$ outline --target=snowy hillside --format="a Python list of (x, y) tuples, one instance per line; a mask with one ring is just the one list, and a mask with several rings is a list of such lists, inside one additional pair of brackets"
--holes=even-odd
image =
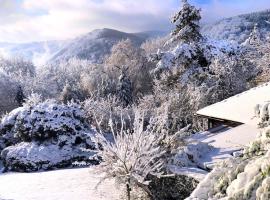
[(202, 33), (205, 35), (215, 39), (230, 40), (235, 40), (240, 42), (244, 42), (247, 39), (255, 24), (258, 24), (258, 27), (263, 35), (266, 37), (268, 36), (270, 29), (270, 10), (265, 10), (267, 11), (258, 12), (247, 14), (241, 15), (234, 17), (223, 19), (219, 21), (212, 24), (208, 24), (202, 27)]
[(7, 57), (19, 56), (27, 60), (33, 61), (34, 65), (42, 65), (49, 61), (53, 62), (58, 61), (62, 59), (68, 59), (74, 57), (84, 59), (88, 59), (94, 63), (101, 63), (105, 55), (109, 54), (112, 46), (121, 40), (126, 39), (130, 39), (134, 44), (139, 45), (149, 38), (154, 38), (166, 35), (168, 32), (158, 31), (149, 31), (134, 33), (127, 33), (105, 28), (106, 29), (98, 29), (76, 38), (75, 39), (59, 41), (51, 41), (37, 42), (17, 44), (18, 43), (6, 43), (0, 42), (0, 55)]
[(125, 39), (130, 39), (135, 45), (139, 45), (143, 43), (147, 38), (152, 37), (150, 36), (154, 34), (152, 32), (134, 33), (135, 34), (122, 32), (116, 30), (110, 29), (98, 29), (91, 32), (87, 34), (77, 38), (71, 41), (62, 49), (55, 55), (54, 55), (50, 61), (53, 62), (63, 60), (67, 60), (73, 57), (76, 57), (82, 59), (87, 59), (95, 63), (102, 63), (104, 56), (109, 54), (112, 47), (114, 45), (118, 42)]

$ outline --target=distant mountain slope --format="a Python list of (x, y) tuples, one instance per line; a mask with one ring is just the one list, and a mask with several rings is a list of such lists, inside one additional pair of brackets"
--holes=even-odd
[(12, 43), (0, 43), (0, 55), (8, 56), (10, 57), (15, 56), (19, 56), (27, 60), (31, 60), (37, 65), (41, 65), (47, 62), (57, 62), (63, 59), (66, 60), (70, 58), (74, 57), (91, 60), (94, 63), (101, 63), (105, 56), (110, 53), (111, 47), (118, 42), (124, 39), (130, 39), (135, 45), (139, 45), (148, 39), (166, 35), (166, 33), (161, 31), (150, 31), (135, 33), (127, 33), (105, 28), (105, 29), (94, 30), (94, 31), (71, 40), (55, 41), (36, 42), (20, 44)]
[(36, 64), (44, 64), (50, 56), (54, 54), (59, 51), (67, 41), (67, 40), (63, 41), (47, 41), (41, 42), (23, 43), (19, 44), (15, 43), (0, 43), (0, 54), (2, 54), (5, 56), (12, 57), (16, 56), (17, 57), (21, 57), (27, 60), (31, 60), (32, 61)]
[(79, 37), (72, 40), (62, 49), (52, 57), (51, 62), (56, 62), (62, 60), (66, 60), (74, 57), (91, 60), (94, 63), (102, 63), (104, 57), (110, 53), (112, 46), (122, 40), (126, 39), (130, 39), (135, 45), (139, 45), (143, 43), (147, 38), (155, 37), (160, 34), (160, 35), (163, 33), (152, 31), (148, 32), (136, 33), (126, 33), (111, 29), (105, 29), (101, 29), (95, 30), (85, 35)]
[(203, 34), (210, 37), (214, 39), (230, 40), (234, 40), (241, 43), (245, 41), (249, 35), (253, 28), (256, 23), (258, 24), (258, 27), (262, 34), (262, 35), (266, 37), (270, 32), (270, 10), (266, 10), (264, 11), (241, 15), (224, 19), (212, 24), (208, 24), (203, 26), (202, 29)]

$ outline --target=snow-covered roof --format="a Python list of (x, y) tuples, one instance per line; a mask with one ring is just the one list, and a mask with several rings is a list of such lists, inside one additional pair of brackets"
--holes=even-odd
[(247, 91), (232, 97), (225, 100), (209, 106), (202, 109), (197, 112), (198, 115), (206, 116), (221, 119), (233, 121), (251, 125), (253, 126), (257, 126), (259, 119), (255, 117), (255, 108), (257, 104), (259, 104), (270, 101), (270, 82), (269, 82), (259, 86), (251, 89)]

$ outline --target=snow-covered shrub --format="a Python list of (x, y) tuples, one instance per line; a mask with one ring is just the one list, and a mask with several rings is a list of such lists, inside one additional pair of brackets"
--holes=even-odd
[(266, 127), (270, 125), (270, 100), (269, 102), (265, 102), (261, 104), (257, 104), (254, 109), (255, 113), (254, 112), (255, 116), (256, 117), (260, 119), (258, 126), (259, 125), (261, 127)]
[[(95, 152), (90, 153), (81, 148), (70, 145), (60, 145), (56, 143), (46, 142), (41, 143), (33, 142), (22, 142), (15, 145), (7, 147), (1, 152), (1, 156), (3, 159), (6, 170), (17, 171), (29, 172), (41, 170), (48, 170), (67, 167), (76, 166), (76, 162), (82, 162), (86, 165), (93, 164), (98, 164), (99, 160), (94, 157)], [(64, 138), (61, 140), (65, 141), (69, 138)]]
[[(105, 178), (115, 178), (122, 184), (126, 184), (127, 194), (127, 198), (130, 199), (131, 187), (136, 186), (142, 188), (150, 195), (151, 194), (147, 187), (149, 181), (146, 177), (151, 174), (158, 176), (162, 175), (165, 167), (166, 159), (166, 148), (163, 148), (162, 144), (166, 136), (164, 132), (158, 133), (157, 132), (159, 124), (151, 124), (147, 127), (144, 127), (144, 117), (137, 113), (135, 118), (133, 127), (125, 130), (124, 127), (119, 131), (115, 131), (111, 120), (110, 124), (114, 142), (113, 142), (104, 137), (102, 133), (97, 134), (97, 142), (101, 147), (98, 155), (100, 155), (103, 161), (99, 167), (99, 171), (106, 173)], [(124, 124), (123, 119), (121, 124)]]
[[(71, 102), (66, 105), (58, 103), (52, 100), (48, 100), (44, 102), (30, 102), (31, 98), (23, 105), (25, 106), (16, 109), (2, 118), (0, 125), (1, 141), (3, 150), (1, 156), (7, 168), (14, 170), (23, 170), (30, 171), (33, 169), (37, 170), (40, 169), (40, 165), (33, 166), (32, 163), (43, 163), (41, 168), (45, 169), (55, 166), (55, 157), (62, 157), (61, 163), (65, 161), (66, 165), (71, 165), (74, 160), (79, 159), (88, 160), (93, 153), (89, 151), (88, 158), (81, 148), (92, 150), (96, 148), (92, 140), (94, 132), (84, 118), (84, 113), (79, 105)], [(35, 152), (49, 152), (51, 148), (54, 149), (55, 154), (48, 156), (44, 159), (38, 155), (34, 156)], [(43, 165), (45, 161), (49, 165)], [(20, 162), (19, 167), (16, 165)], [(78, 155), (80, 151), (82, 155)], [(63, 165), (59, 164), (60, 168)]]

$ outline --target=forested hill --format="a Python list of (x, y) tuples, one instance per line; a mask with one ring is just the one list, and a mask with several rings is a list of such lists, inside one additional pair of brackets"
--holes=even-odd
[(50, 61), (54, 61), (52, 62), (63, 60), (67, 60), (73, 57), (76, 57), (81, 59), (85, 59), (89, 60), (94, 63), (102, 63), (104, 57), (110, 53), (112, 46), (122, 40), (129, 39), (137, 46), (141, 45), (146, 39), (160, 35), (162, 35), (162, 32), (154, 31), (145, 32), (137, 33), (127, 33), (111, 29), (103, 28), (105, 29), (98, 29), (79, 37), (72, 40), (63, 48), (56, 54), (52, 58)]
[(245, 41), (247, 39), (255, 24), (258, 24), (258, 27), (263, 37), (267, 37), (269, 35), (270, 29), (270, 9), (264, 11), (241, 15), (234, 17), (223, 19), (212, 24), (207, 24), (202, 27), (202, 30), (203, 34), (215, 39), (233, 40), (237, 41), (241, 43)]

